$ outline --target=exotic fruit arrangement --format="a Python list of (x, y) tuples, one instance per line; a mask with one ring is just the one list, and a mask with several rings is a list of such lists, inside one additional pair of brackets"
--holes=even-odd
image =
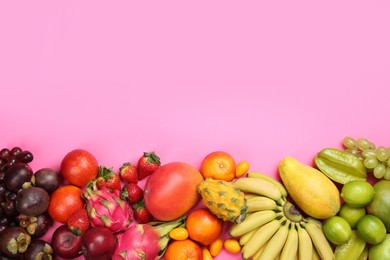
[(3, 148), (0, 152), (0, 259), (13, 259), (36, 260), (45, 259), (144, 260), (164, 259), (169, 260), (253, 259), (308, 260), (316, 259), (331, 260), (390, 260), (390, 148), (378, 146), (364, 138), (345, 137), (339, 148), (325, 147), (311, 158), (312, 163), (307, 164), (288, 154), (274, 165), (278, 173), (276, 177), (251, 169), (248, 161), (236, 161), (232, 155), (223, 151), (214, 151), (204, 156), (199, 166), (179, 161), (166, 163), (154, 152), (143, 152), (139, 156), (114, 167), (109, 168), (100, 163), (91, 152), (84, 149), (75, 149), (67, 153), (55, 168), (43, 167), (35, 171), (30, 165), (34, 158), (33, 153), (19, 147)]

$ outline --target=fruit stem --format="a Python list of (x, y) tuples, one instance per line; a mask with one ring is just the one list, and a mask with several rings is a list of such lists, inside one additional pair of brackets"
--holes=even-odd
[(158, 243), (160, 248), (159, 256), (162, 256), (164, 253), (170, 240), (169, 233), (172, 230), (177, 227), (184, 227), (186, 219), (185, 215), (175, 220), (167, 222), (159, 222), (161, 221), (150, 222), (145, 225), (149, 225), (153, 227), (155, 232), (159, 235), (159, 239)]
[(287, 218), (291, 221), (294, 222), (301, 222), (303, 219), (303, 217), (299, 210), (290, 202), (288, 201), (287, 200), (283, 206), (283, 212), (286, 217)]

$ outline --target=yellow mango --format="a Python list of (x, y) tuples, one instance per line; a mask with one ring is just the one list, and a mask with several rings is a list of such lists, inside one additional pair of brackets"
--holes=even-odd
[(308, 215), (314, 218), (321, 219), (326, 219), (337, 214), (340, 209), (340, 196), (338, 188), (336, 186), (328, 177), (318, 170), (308, 165), (302, 163), (292, 157), (286, 156), (278, 165), (279, 174), (287, 191), (298, 207)]

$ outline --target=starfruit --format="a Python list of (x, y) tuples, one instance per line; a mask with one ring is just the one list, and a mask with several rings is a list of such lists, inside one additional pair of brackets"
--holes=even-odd
[(314, 160), (316, 167), (329, 178), (337, 183), (344, 184), (348, 182), (357, 180), (361, 180), (365, 181), (367, 177), (367, 172), (362, 161), (356, 156), (352, 154), (345, 151), (334, 148), (325, 148), (318, 153)]

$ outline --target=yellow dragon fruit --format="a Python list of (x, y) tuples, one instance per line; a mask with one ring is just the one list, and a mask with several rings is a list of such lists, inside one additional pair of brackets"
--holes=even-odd
[(197, 189), (202, 197), (202, 201), (210, 210), (213, 213), (219, 218), (225, 221), (228, 221), (240, 223), (246, 217), (247, 211), (247, 206), (246, 199), (243, 193), (230, 182), (225, 181), (221, 180), (216, 180), (211, 178), (207, 178), (198, 185)]

